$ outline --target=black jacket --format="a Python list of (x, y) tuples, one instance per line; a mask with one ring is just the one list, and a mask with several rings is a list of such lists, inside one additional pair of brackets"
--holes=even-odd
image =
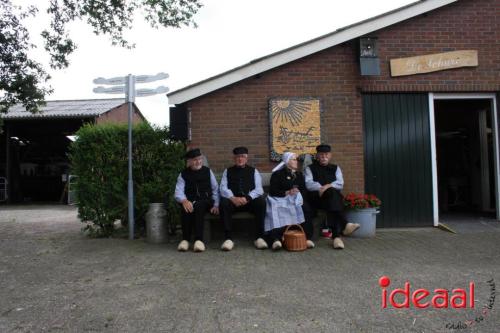
[(306, 194), (305, 180), (304, 176), (299, 170), (292, 174), (291, 170), (285, 167), (271, 174), (270, 184), (269, 195), (276, 197), (284, 197), (286, 196), (285, 192), (293, 188), (294, 185), (297, 185), (304, 199)]
[(189, 168), (184, 169), (181, 173), (181, 175), (185, 182), (185, 187), (184, 191), (187, 198), (190, 201), (206, 199), (211, 199), (212, 195), (210, 168), (203, 166), (200, 170), (193, 170)]
[(337, 165), (333, 164), (329, 164), (325, 166), (320, 165), (318, 161), (314, 161), (309, 167), (313, 176), (313, 180), (316, 182), (320, 183), (322, 186), (333, 182), (336, 181), (336, 177)]
[(247, 196), (255, 187), (255, 168), (247, 165), (242, 168), (235, 166), (233, 166), (227, 169), (227, 180), (228, 188), (232, 191), (235, 196)]

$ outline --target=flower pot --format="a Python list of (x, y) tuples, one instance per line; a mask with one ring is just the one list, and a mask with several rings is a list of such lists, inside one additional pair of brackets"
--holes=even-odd
[(166, 243), (168, 235), (167, 230), (168, 228), (166, 218), (166, 211), (163, 203), (152, 203), (149, 205), (149, 209), (146, 215), (146, 223), (147, 241), (151, 243)]
[(345, 216), (348, 222), (360, 224), (360, 228), (353, 233), (351, 237), (362, 238), (369, 238), (375, 236), (376, 228), (376, 215), (380, 212), (375, 208), (367, 208), (363, 209), (352, 209), (346, 211)]

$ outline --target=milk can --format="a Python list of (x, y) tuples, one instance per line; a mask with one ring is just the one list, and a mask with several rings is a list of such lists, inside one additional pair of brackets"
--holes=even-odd
[(167, 229), (168, 231), (166, 217), (167, 214), (163, 203), (152, 203), (149, 205), (149, 209), (146, 215), (146, 221), (147, 241), (151, 243), (163, 243), (167, 241), (168, 234)]

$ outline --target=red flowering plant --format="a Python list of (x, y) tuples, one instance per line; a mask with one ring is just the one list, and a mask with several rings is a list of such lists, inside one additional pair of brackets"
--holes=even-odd
[(381, 206), (381, 200), (376, 197), (375, 195), (371, 194), (364, 194), (348, 193), (344, 198), (344, 204), (345, 208), (350, 209), (377, 208)]

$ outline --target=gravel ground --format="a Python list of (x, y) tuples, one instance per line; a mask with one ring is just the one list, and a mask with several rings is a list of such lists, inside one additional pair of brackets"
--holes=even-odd
[[(432, 228), (416, 229), (379, 229), (374, 239), (345, 239), (346, 250), (333, 250), (328, 240), (320, 240), (315, 249), (299, 253), (263, 251), (254, 250), (249, 239), (237, 239), (235, 251), (226, 253), (218, 250), (221, 240), (213, 240), (204, 254), (176, 252), (177, 238), (163, 245), (150, 245), (143, 239), (129, 241), (125, 239), (90, 239), (81, 234), (75, 207), (65, 206), (0, 206), (0, 332), (310, 332), (500, 332), (499, 304), (494, 303), (492, 309), (483, 309), (494, 294), (490, 284), (500, 282), (500, 228), (490, 228), (482, 232), (454, 234)], [(407, 280), (411, 283), (411, 293), (418, 288), (437, 289), (468, 288), (470, 280), (475, 283), (475, 308), (457, 309), (418, 309), (411, 305), (409, 309), (381, 308), (382, 290), (378, 283), (379, 277), (386, 275), (393, 281), (387, 289), (402, 288)]]

